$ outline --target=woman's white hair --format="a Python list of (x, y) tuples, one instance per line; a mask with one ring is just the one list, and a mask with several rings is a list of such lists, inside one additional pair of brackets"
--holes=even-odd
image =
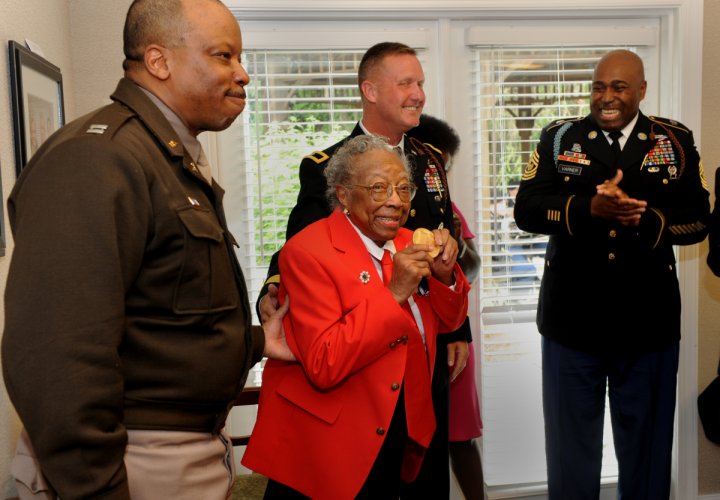
[(412, 181), (412, 168), (400, 148), (393, 148), (386, 137), (375, 135), (361, 135), (347, 140), (340, 148), (336, 150), (324, 172), (327, 182), (326, 195), (331, 211), (341, 204), (336, 193), (336, 186), (346, 186), (354, 184), (360, 172), (358, 160), (361, 155), (377, 150), (394, 154), (399, 158), (411, 183)]

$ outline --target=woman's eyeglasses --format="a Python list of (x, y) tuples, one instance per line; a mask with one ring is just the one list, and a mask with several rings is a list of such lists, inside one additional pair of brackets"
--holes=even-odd
[(407, 183), (397, 186), (384, 182), (377, 182), (372, 185), (360, 185), (358, 184), (348, 185), (348, 187), (363, 187), (369, 190), (374, 201), (379, 202), (385, 202), (391, 197), (394, 189), (397, 193), (402, 202), (408, 203), (413, 199), (417, 191), (417, 186)]

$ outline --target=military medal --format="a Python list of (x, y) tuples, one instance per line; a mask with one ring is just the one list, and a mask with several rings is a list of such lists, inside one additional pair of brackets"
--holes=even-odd
[(582, 150), (580, 144), (574, 143), (571, 149), (571, 151), (577, 153), (581, 153)]
[(677, 178), (677, 168), (673, 165), (668, 168), (668, 172), (671, 180), (676, 180)]
[(430, 230), (423, 228), (419, 228), (414, 231), (412, 239), (413, 244), (420, 244), (427, 245), (433, 247), (429, 254), (433, 259), (439, 255), (440, 249), (439, 247), (435, 246), (435, 235)]

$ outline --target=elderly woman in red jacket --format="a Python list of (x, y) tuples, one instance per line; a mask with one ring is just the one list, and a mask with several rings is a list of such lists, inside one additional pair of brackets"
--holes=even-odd
[(329, 201), (335, 209), (329, 218), (314, 223), (287, 242), (280, 257), (281, 276), (280, 299), (291, 297), (290, 311), (283, 320), (288, 344), (297, 358), (296, 362), (269, 361), (265, 368), (257, 422), (242, 464), (270, 478), (265, 499), (349, 500), (354, 499), (398, 499), (401, 480), (410, 482), (416, 477), (435, 428), (431, 390), (437, 334), (456, 330), (466, 317), (469, 286), (456, 262), (457, 244), (446, 229), (432, 231), (441, 253), (433, 259), (431, 245), (412, 244), (412, 232), (403, 229), (415, 190), (409, 165), (402, 154), (393, 150), (383, 137), (359, 136), (352, 139), (336, 152), (326, 168)]

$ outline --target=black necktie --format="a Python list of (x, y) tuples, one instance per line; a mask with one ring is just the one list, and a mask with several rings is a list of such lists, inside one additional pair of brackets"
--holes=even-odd
[(609, 132), (609, 136), (613, 141), (611, 146), (613, 151), (615, 155), (615, 159), (617, 160), (621, 153), (621, 148), (619, 143), (619, 139), (624, 135), (619, 131)]

